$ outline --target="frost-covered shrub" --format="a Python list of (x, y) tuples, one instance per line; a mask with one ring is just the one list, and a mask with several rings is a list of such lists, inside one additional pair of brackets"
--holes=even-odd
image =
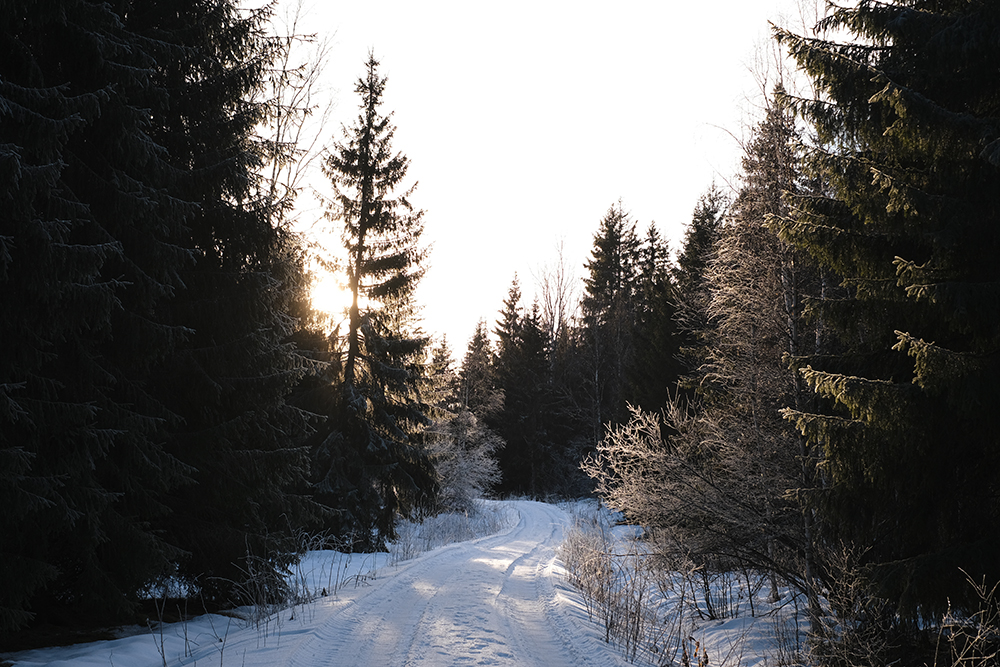
[(518, 514), (505, 503), (491, 500), (477, 500), (470, 503), (467, 511), (457, 512), (443, 512), (425, 518), (419, 522), (400, 520), (397, 526), (397, 539), (389, 544), (389, 559), (391, 564), (396, 564), (416, 557), (425, 552), (450, 544), (494, 534), (512, 526), (518, 521)]
[(441, 511), (467, 512), (472, 510), (474, 500), (486, 494), (500, 479), (500, 470), (494, 453), (504, 445), (503, 440), (488, 428), (473, 414), (467, 410), (463, 410), (436, 424), (429, 447), (435, 464), (439, 486), (438, 506)]
[[(581, 592), (589, 617), (603, 625), (605, 641), (615, 645), (629, 661), (635, 663), (640, 656), (654, 664), (666, 664), (663, 660), (671, 661), (680, 654), (686, 606), (684, 602), (684, 586), (673, 581), (673, 576), (656, 568), (636, 534), (623, 526), (613, 527), (610, 513), (599, 508), (595, 512), (578, 514), (560, 549), (560, 557), (566, 567), (569, 580)], [(663, 605), (664, 591), (677, 587), (682, 591), (679, 604)]]

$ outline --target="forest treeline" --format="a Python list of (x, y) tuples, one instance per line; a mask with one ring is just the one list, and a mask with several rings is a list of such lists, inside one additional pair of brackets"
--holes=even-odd
[(997, 77), (1000, 13), (997, 2), (863, 1), (829, 9), (810, 36), (775, 27), (774, 34), (812, 90), (803, 96), (777, 86), (745, 146), (742, 177), (719, 223), (705, 229), (696, 280), (677, 283), (678, 326), (687, 338), (681, 381), (664, 408), (643, 406), (611, 429), (584, 466), (608, 503), (648, 529), (663, 563), (686, 563), (708, 573), (739, 569), (769, 574), (775, 600), (779, 585), (791, 585), (808, 601), (810, 663), (834, 665), (997, 664), (995, 585), (1000, 581), (997, 412), (1000, 333), (996, 255), (1000, 244), (1000, 86)]
[(391, 152), (392, 129), (379, 107), (384, 82), (372, 57), (358, 83), (361, 114), (350, 132), (326, 151), (323, 164), (337, 195), (328, 205), (330, 218), (343, 221), (352, 288), (375, 304), (352, 310), (349, 331), (328, 333), (309, 308), (309, 249), (291, 227), (295, 191), (289, 167), (303, 155), (292, 130), (312, 111), (290, 87), (304, 85), (300, 70), (283, 67), (294, 39), (272, 34), (270, 9), (246, 10), (230, 0), (195, 0), (111, 3), (63, 0), (7, 3), (0, 15), (0, 277), (3, 315), (0, 325), (0, 481), (0, 634), (8, 638), (30, 623), (102, 623), (133, 619), (143, 600), (182, 593), (199, 596), (207, 608), (236, 603), (252, 570), (255, 590), (266, 598), (283, 596), (285, 568), (297, 558), (301, 533), (334, 535), (354, 548), (375, 549), (391, 536), (396, 517), (434, 509), (441, 486), (423, 434), (432, 410), (420, 397), (427, 343), (413, 319), (412, 292), (420, 273), (420, 213), (390, 192), (405, 178), (407, 159)]
[(214, 606), (233, 603), (251, 562), (269, 596), (281, 597), (284, 569), (298, 557), (302, 533), (330, 535), (358, 551), (383, 548), (400, 518), (468, 507), (483, 492), (557, 498), (595, 493), (647, 529), (665, 563), (683, 560), (705, 570), (749, 567), (799, 591), (808, 602), (815, 662), (846, 665), (923, 662), (944, 614), (976, 612), (975, 583), (1000, 581), (997, 420), (1000, 331), (996, 258), (1000, 247), (1000, 6), (981, 0), (900, 0), (833, 7), (808, 37), (775, 27), (774, 37), (813, 88), (806, 96), (775, 86), (746, 143), (741, 176), (731, 193), (711, 186), (698, 202), (679, 247), (672, 252), (653, 224), (642, 230), (620, 201), (594, 222), (593, 246), (579, 285), (562, 259), (539, 274), (530, 300), (516, 276), (494, 322), (480, 321), (461, 358), (422, 331), (416, 294), (427, 256), (407, 156), (394, 150), (391, 114), (381, 108), (386, 81), (373, 54), (356, 83), (357, 117), (321, 156), (331, 190), (325, 215), (341, 229), (351, 304), (346, 321), (332, 332), (308, 303), (311, 251), (293, 230), (295, 190), (286, 174), (303, 155), (286, 130), (311, 112), (286, 91), (302, 81), (282, 65), (292, 42), (272, 35), (269, 10), (242, 10), (234, 0), (119, 2), (16, 2), (0, 16), (0, 291), (0, 500), (0, 635), (79, 617), (98, 623), (132, 618), (144, 599), (183, 590)]

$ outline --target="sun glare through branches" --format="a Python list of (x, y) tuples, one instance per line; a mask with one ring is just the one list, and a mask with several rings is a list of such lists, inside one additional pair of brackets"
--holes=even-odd
[(351, 293), (341, 276), (327, 272), (319, 272), (310, 289), (310, 297), (313, 308), (334, 318), (346, 314), (351, 304)]

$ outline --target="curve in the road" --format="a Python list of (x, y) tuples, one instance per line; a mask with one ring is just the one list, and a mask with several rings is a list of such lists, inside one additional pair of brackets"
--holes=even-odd
[(521, 667), (574, 667), (619, 664), (618, 656), (574, 624), (579, 620), (566, 618), (566, 605), (559, 599), (556, 552), (570, 523), (566, 513), (554, 505), (519, 500), (511, 504), (520, 517), (516, 526), (499, 534), (438, 549), (392, 569), (349, 602), (323, 601), (313, 628), (293, 638), (286, 635), (279, 663), (292, 667), (343, 666), (416, 667), (436, 665), (517, 665)]

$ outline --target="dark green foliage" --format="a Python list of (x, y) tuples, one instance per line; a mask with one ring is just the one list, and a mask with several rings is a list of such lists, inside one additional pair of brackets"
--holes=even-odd
[(614, 320), (615, 308), (630, 301), (636, 289), (639, 242), (635, 230), (635, 224), (619, 202), (617, 207), (611, 207), (602, 219), (595, 237), (591, 258), (585, 265), (589, 273), (584, 279), (585, 293), (582, 304), (585, 318), (591, 318), (600, 324), (607, 324)]
[(485, 416), (486, 424), (506, 442), (497, 455), (503, 477), (497, 490), (506, 493), (525, 494), (535, 497), (586, 493), (588, 486), (578, 467), (586, 444), (590, 440), (588, 412), (582, 407), (588, 399), (579, 389), (582, 383), (581, 346), (565, 329), (558, 340), (550, 343), (548, 329), (542, 320), (536, 301), (529, 312), (522, 307), (520, 286), (515, 276), (495, 331), (498, 341), (492, 365), (493, 385), (502, 397), (501, 409)]
[(589, 274), (584, 278), (585, 293), (582, 300), (583, 328), (588, 368), (587, 376), (592, 405), (595, 441), (603, 436), (603, 425), (608, 422), (619, 423), (626, 415), (626, 373), (635, 355), (633, 338), (637, 319), (638, 260), (639, 244), (635, 231), (635, 224), (619, 202), (617, 207), (611, 207), (602, 219), (595, 237), (591, 258), (585, 266)]
[[(706, 278), (706, 271), (714, 256), (715, 246), (720, 234), (728, 202), (723, 192), (714, 183), (709, 190), (700, 197), (685, 232), (684, 241), (673, 272), (677, 310), (676, 322), (680, 339), (680, 349), (679, 356), (683, 371), (687, 374), (696, 373), (706, 353), (704, 349), (704, 337), (710, 332), (710, 323), (708, 315), (709, 296)], [(682, 381), (682, 386), (690, 386), (690, 381)]]
[(817, 503), (828, 519), (831, 536), (854, 542), (864, 555), (874, 593), (887, 599), (907, 619), (937, 616), (948, 604), (963, 606), (963, 568), (975, 580), (1000, 581), (1000, 508), (997, 504), (998, 466), (1000, 339), (996, 294), (1000, 291), (996, 260), (1000, 247), (1000, 80), (998, 76), (1000, 8), (993, 2), (862, 2), (855, 7), (836, 10), (821, 28), (844, 29), (850, 40), (805, 39), (780, 30), (777, 35), (815, 82), (825, 100), (793, 100), (796, 109), (811, 121), (826, 149), (812, 151), (811, 166), (832, 186), (833, 197), (807, 197), (795, 202), (801, 213), (782, 224), (782, 237), (804, 249), (841, 276), (851, 298), (812, 302), (811, 312), (837, 334), (844, 353), (811, 360), (803, 378), (835, 407), (833, 414), (789, 413), (812, 443), (825, 449), (830, 486)]
[(470, 405), (491, 406), (502, 396), (501, 411), (479, 406), (491, 426), (507, 442), (499, 457), (503, 471), (502, 491), (535, 495), (589, 493), (593, 487), (578, 465), (605, 435), (606, 427), (625, 417), (628, 405), (648, 405), (652, 411), (662, 408), (679, 372), (674, 296), (667, 247), (652, 225), (644, 240), (637, 237), (634, 224), (620, 203), (610, 208), (600, 222), (586, 273), (580, 319), (567, 317), (573, 309), (571, 291), (561, 268), (542, 277), (541, 287), (545, 316), (536, 302), (529, 311), (521, 305), (521, 288), (515, 277), (495, 330), (498, 341), (491, 365), (482, 363), (483, 352), (489, 345), (481, 326), (471, 342), (462, 378)]
[(676, 305), (667, 244), (660, 238), (655, 226), (651, 224), (644, 239), (637, 236), (634, 224), (620, 202), (606, 213), (594, 238), (594, 248), (585, 268), (582, 327), (579, 332), (584, 342), (583, 354), (588, 366), (583, 381), (591, 396), (594, 442), (603, 437), (605, 425), (621, 423), (627, 416), (628, 404), (657, 410), (666, 404), (668, 389), (676, 383), (680, 367), (677, 359), (680, 338), (676, 333)]
[(148, 392), (143, 379), (183, 333), (162, 317), (158, 307), (181, 286), (176, 269), (193, 261), (193, 253), (177, 244), (192, 206), (167, 194), (172, 179), (160, 149), (148, 139), (154, 128), (149, 109), (163, 110), (163, 92), (152, 80), (156, 52), (108, 6), (69, 1), (5, 7), (0, 23), (0, 200), (5, 215), (0, 238), (0, 292), (3, 296), (0, 431), (7, 508), (2, 519), (0, 633), (24, 623), (31, 613), (69, 605), (102, 615), (131, 609), (139, 585), (165, 571), (176, 552), (148, 523), (163, 514), (161, 495), (181, 479), (185, 469), (162, 448), (162, 431), (173, 415)]
[(0, 197), (4, 210), (0, 257), (4, 317), (0, 329), (0, 455), (5, 505), (0, 542), (0, 633), (23, 624), (34, 611), (51, 618), (65, 609), (95, 622), (132, 611), (142, 587), (174, 573), (203, 583), (233, 580), (248, 548), (257, 551), (306, 505), (286, 492), (302, 476), (303, 454), (288, 448), (305, 424), (282, 404), (300, 365), (287, 343), (289, 298), (301, 285), (301, 260), (290, 235), (272, 225), (273, 206), (257, 194), (255, 169), (260, 165), (253, 130), (266, 107), (251, 102), (271, 54), (261, 32), (264, 14), (243, 15), (229, 2), (190, 1), (105, 4), (69, 0), (41, 3), (8, 3), (0, 15)]
[(424, 393), (427, 401), (435, 410), (448, 411), (456, 411), (462, 404), (460, 397), (460, 378), (454, 367), (451, 349), (446, 336), (443, 336), (440, 342), (429, 350), (430, 359), (425, 368), (427, 381)]
[(318, 497), (336, 512), (339, 533), (353, 533), (361, 547), (376, 547), (394, 536), (397, 516), (411, 516), (432, 504), (436, 489), (433, 468), (420, 433), (428, 423), (428, 407), (420, 396), (425, 377), (424, 358), (428, 340), (415, 326), (414, 290), (424, 270), (419, 266), (424, 254), (417, 246), (422, 230), (422, 211), (415, 211), (408, 200), (413, 188), (394, 198), (394, 192), (405, 178), (409, 162), (403, 154), (392, 152), (393, 125), (380, 111), (386, 80), (378, 75), (378, 62), (370, 55), (365, 74), (354, 87), (361, 99), (359, 117), (326, 159), (325, 172), (332, 181), (336, 195), (329, 216), (344, 223), (344, 241), (348, 256), (347, 272), (352, 298), (342, 385), (325, 437), (314, 450)]
[[(445, 338), (433, 350), (429, 368), (427, 397), (434, 407), (431, 426), (425, 433), (433, 461), (439, 489), (433, 511), (475, 512), (475, 501), (491, 491), (500, 479), (500, 470), (495, 453), (505, 445), (461, 400), (461, 379), (452, 367), (451, 353)], [(468, 349), (473, 352), (476, 336)]]
[(633, 355), (626, 369), (626, 396), (629, 404), (652, 412), (665, 406), (682, 370), (679, 357), (681, 339), (676, 324), (677, 311), (675, 289), (670, 275), (669, 250), (666, 242), (662, 240), (655, 226), (650, 224), (646, 236), (638, 250), (635, 328), (633, 334)]
[(728, 203), (724, 192), (714, 183), (709, 190), (700, 197), (693, 212), (691, 221), (686, 230), (681, 250), (678, 255), (673, 277), (681, 296), (694, 294), (701, 288), (706, 268), (711, 259), (714, 245), (718, 235)]
[(546, 483), (547, 461), (551, 455), (552, 444), (545, 431), (547, 392), (547, 364), (544, 333), (541, 326), (536, 308), (531, 314), (522, 311), (520, 285), (515, 275), (495, 331), (498, 341), (494, 363), (496, 387), (503, 392), (503, 407), (487, 421), (507, 444), (497, 457), (502, 471), (501, 492), (527, 494), (536, 497)]
[(304, 286), (302, 260), (295, 238), (277, 223), (280, 212), (256, 174), (263, 161), (263, 147), (255, 138), (255, 127), (268, 111), (267, 103), (257, 101), (273, 53), (263, 34), (265, 14), (240, 12), (232, 3), (193, 1), (145, 4), (130, 11), (129, 18), (164, 50), (156, 78), (170, 96), (170, 106), (151, 136), (165, 147), (177, 175), (173, 193), (198, 205), (183, 242), (198, 252), (197, 263), (180, 271), (185, 286), (165, 308), (170, 320), (191, 333), (152, 375), (165, 403), (181, 420), (169, 435), (168, 450), (193, 469), (193, 483), (172, 491), (166, 504), (172, 509), (165, 533), (190, 555), (179, 562), (181, 575), (199, 582), (202, 592), (217, 601), (230, 600), (233, 586), (243, 578), (247, 556), (268, 557), (274, 568), (286, 564), (288, 549), (274, 540), (309, 514), (309, 501), (294, 491), (307, 472), (306, 451), (295, 444), (305, 435), (306, 425), (299, 413), (285, 405), (285, 399), (301, 375), (303, 362), (287, 340), (293, 328), (288, 311)]
[(459, 400), (464, 407), (481, 419), (493, 416), (503, 407), (503, 393), (496, 387), (493, 364), (493, 351), (484, 320), (480, 320), (468, 345), (459, 375)]

